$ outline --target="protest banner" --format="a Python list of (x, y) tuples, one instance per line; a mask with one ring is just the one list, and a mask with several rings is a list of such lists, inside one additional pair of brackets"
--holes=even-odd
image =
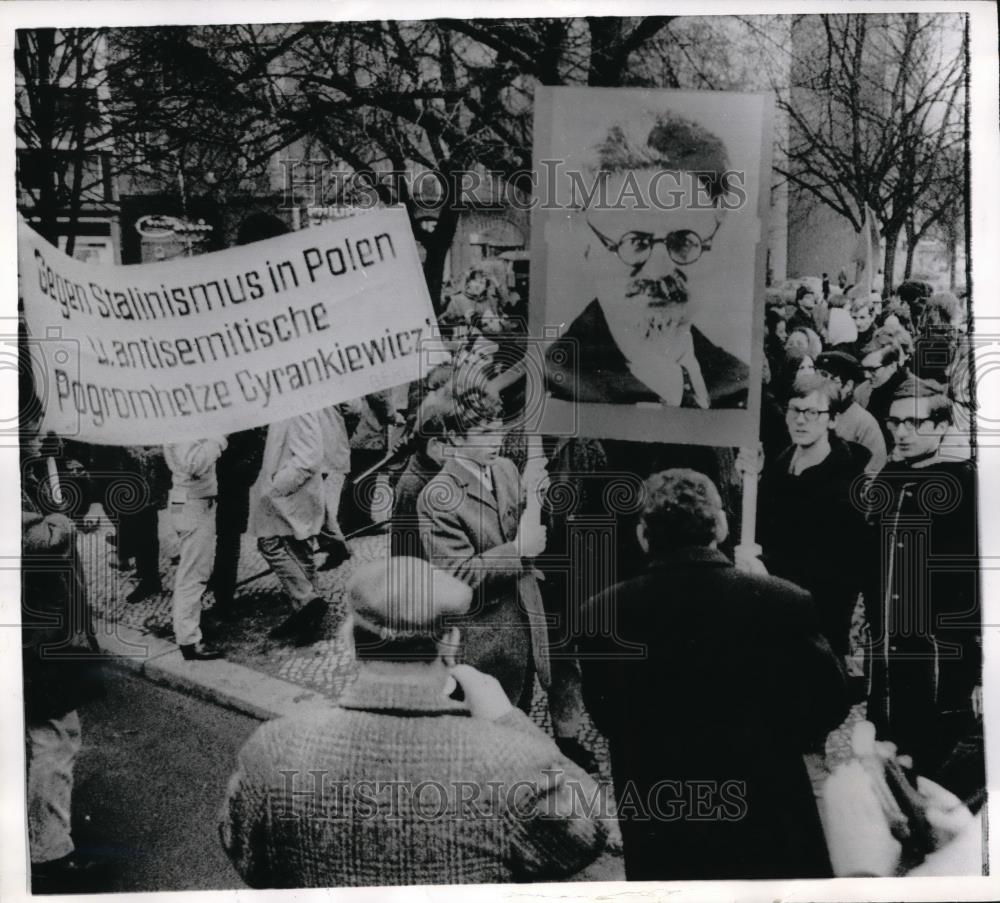
[(175, 261), (119, 267), (97, 266), (73, 260), (46, 242), (21, 219), (18, 238), (20, 283), (35, 387), (45, 411), (41, 429), (96, 444), (147, 445), (192, 440), (266, 424), (416, 379), (420, 373), (420, 342), (431, 334), (435, 321), (409, 220), (403, 208), (390, 208), (241, 247)]

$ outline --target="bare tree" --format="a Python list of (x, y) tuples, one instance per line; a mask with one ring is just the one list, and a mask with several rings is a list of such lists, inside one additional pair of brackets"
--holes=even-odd
[(959, 149), (953, 148), (943, 154), (940, 178), (911, 209), (904, 225), (905, 254), (904, 278), (908, 279), (912, 274), (915, 251), (920, 241), (929, 236), (942, 237), (949, 251), (950, 284), (954, 288), (957, 245), (962, 231), (965, 190), (964, 178), (965, 160)]
[[(320, 23), (131, 30), (116, 37), (115, 110), (123, 135), (153, 133), (164, 171), (181, 155), (195, 174), (190, 189), (198, 192), (197, 173), (213, 172), (218, 187), (263, 174), (277, 152), (295, 145), (345, 168), (393, 200), (406, 205), (425, 253), (425, 273), (432, 298), (439, 298), (446, 256), (456, 233), (464, 172), (495, 173), (521, 191), (530, 191), (532, 93), (536, 84), (630, 84), (642, 51), (670, 24), (670, 17), (620, 18), (455, 21)], [(422, 216), (424, 199), (411, 196), (406, 179), (385, 179), (388, 172), (433, 173), (439, 190), (434, 221)]]
[(775, 55), (786, 55), (788, 82), (775, 84), (779, 107), (788, 117), (788, 140), (777, 170), (797, 192), (835, 210), (861, 232), (866, 204), (874, 211), (885, 241), (884, 271), (887, 291), (891, 288), (899, 237), (919, 211), (941, 206), (930, 199), (940, 194), (942, 183), (961, 185), (965, 180), (955, 175), (954, 161), (964, 161), (965, 122), (964, 95), (968, 63), (960, 14), (906, 14), (797, 16), (792, 27), (793, 38), (787, 47), (774, 46), (772, 34), (757, 21), (743, 21)]
[(21, 192), (20, 207), (37, 218), (38, 231), (54, 244), (58, 239), (60, 218), (66, 218), (67, 253), (73, 255), (76, 226), (85, 203), (101, 203), (110, 199), (110, 128), (103, 113), (101, 97), (105, 74), (102, 50), (105, 33), (102, 29), (40, 29), (15, 32), (15, 128), (18, 147), (18, 181)]

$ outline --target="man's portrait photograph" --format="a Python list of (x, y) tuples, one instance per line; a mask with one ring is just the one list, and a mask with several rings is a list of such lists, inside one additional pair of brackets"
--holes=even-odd
[(755, 395), (759, 365), (754, 360), (755, 306), (764, 283), (759, 248), (765, 231), (767, 198), (759, 191), (762, 160), (769, 158), (769, 107), (761, 95), (610, 89), (566, 88), (546, 92), (548, 102), (536, 102), (536, 167), (540, 180), (534, 246), (542, 245), (533, 274), (532, 316), (545, 338), (545, 387), (553, 410), (569, 404), (589, 435), (702, 442), (708, 437), (738, 442)]

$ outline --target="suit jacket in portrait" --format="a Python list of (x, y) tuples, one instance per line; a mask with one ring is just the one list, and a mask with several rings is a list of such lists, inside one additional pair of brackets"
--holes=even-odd
[[(809, 878), (831, 875), (813, 790), (801, 756), (842, 721), (848, 710), (843, 669), (822, 635), (809, 593), (782, 579), (741, 573), (720, 551), (702, 547), (680, 548), (650, 564), (643, 574), (607, 590), (590, 601), (584, 622), (593, 628), (581, 651), (584, 697), (591, 719), (609, 740), (613, 778), (619, 802), (627, 786), (643, 806), (657, 805), (652, 789), (665, 786), (658, 804), (669, 817), (644, 817), (642, 808), (619, 813), (628, 880)], [(705, 782), (703, 804), (698, 804), (693, 782)]]
[(491, 468), (494, 492), (488, 492), (472, 473), (453, 459), (446, 461), (441, 471), (426, 484), (417, 502), (418, 522), (426, 556), (432, 565), (451, 573), (475, 589), (471, 612), (456, 622), (462, 631), (466, 662), (498, 679), (511, 701), (517, 703), (525, 689), (530, 692), (530, 665), (532, 657), (542, 685), (549, 686), (548, 644), (543, 604), (537, 580), (525, 566), (514, 543), (523, 506), (519, 473), (511, 460), (500, 457)]
[(222, 844), (238, 872), (252, 888), (277, 888), (482, 883), (558, 880), (578, 871), (598, 856), (607, 841), (604, 825), (573, 801), (594, 799), (599, 790), (591, 779), (560, 753), (553, 741), (516, 708), (497, 720), (472, 717), (467, 706), (442, 695), (440, 687), (371, 675), (364, 670), (330, 710), (271, 721), (258, 728), (240, 752), (222, 810)]
[[(631, 373), (627, 359), (615, 341), (599, 301), (595, 298), (571, 324), (559, 339), (551, 344), (546, 352), (547, 388), (556, 399), (585, 403), (632, 404), (646, 402), (659, 403), (660, 397)], [(711, 408), (746, 408), (748, 395), (749, 369), (744, 362), (711, 342), (695, 326), (691, 330), (695, 357), (699, 364), (708, 393)], [(694, 401), (688, 402), (690, 392), (686, 385), (683, 406), (694, 406)]]

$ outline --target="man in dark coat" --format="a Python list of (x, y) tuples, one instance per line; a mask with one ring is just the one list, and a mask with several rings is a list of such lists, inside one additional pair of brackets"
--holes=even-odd
[(596, 237), (584, 256), (593, 298), (546, 351), (546, 384), (553, 397), (569, 401), (626, 405), (646, 403), (699, 408), (735, 408), (746, 407), (749, 371), (745, 361), (712, 343), (696, 324), (704, 322), (701, 308), (711, 287), (705, 281), (714, 266), (726, 266), (726, 260), (712, 259), (712, 244), (724, 221), (730, 190), (728, 153), (722, 141), (697, 123), (668, 111), (641, 117), (627, 129), (613, 125), (596, 149), (594, 193), (586, 200), (584, 234)]
[(216, 464), (218, 491), (216, 514), (216, 549), (210, 586), (214, 592), (216, 603), (212, 610), (216, 616), (233, 614), (235, 610), (234, 598), (239, 565), (242, 536), (247, 530), (249, 514), (249, 491), (259, 474), (267, 432), (266, 426), (238, 432), (227, 436), (227, 444)]
[(970, 461), (942, 458), (939, 449), (951, 421), (951, 406), (941, 385), (911, 377), (898, 388), (886, 422), (896, 439), (893, 457), (876, 477), (868, 495), (872, 531), (865, 598), (873, 645), (873, 679), (869, 702), (869, 718), (877, 724), (885, 738), (898, 744), (901, 753), (913, 755), (916, 770), (935, 780), (944, 779), (941, 770), (950, 752), (976, 730), (981, 711), (981, 645), (982, 629), (979, 586), (976, 473)]
[(646, 571), (590, 600), (588, 613), (595, 635), (583, 645), (584, 698), (595, 724), (608, 737), (623, 840), (626, 876), (631, 880), (829, 877), (830, 869), (816, 804), (801, 754), (840, 722), (847, 712), (843, 671), (822, 635), (808, 593), (781, 579), (739, 572), (716, 547), (728, 530), (719, 495), (710, 479), (695, 471), (676, 469), (652, 475), (647, 482), (639, 538), (650, 559)]
[(758, 495), (757, 537), (768, 572), (805, 588), (812, 596), (827, 640), (838, 655), (847, 655), (852, 617), (862, 585), (859, 563), (862, 559), (865, 535), (863, 507), (859, 504), (861, 481), (871, 454), (865, 447), (843, 440), (835, 433), (840, 392), (833, 381), (813, 373), (797, 377), (787, 404), (786, 421), (792, 442), (782, 453), (765, 462)]

